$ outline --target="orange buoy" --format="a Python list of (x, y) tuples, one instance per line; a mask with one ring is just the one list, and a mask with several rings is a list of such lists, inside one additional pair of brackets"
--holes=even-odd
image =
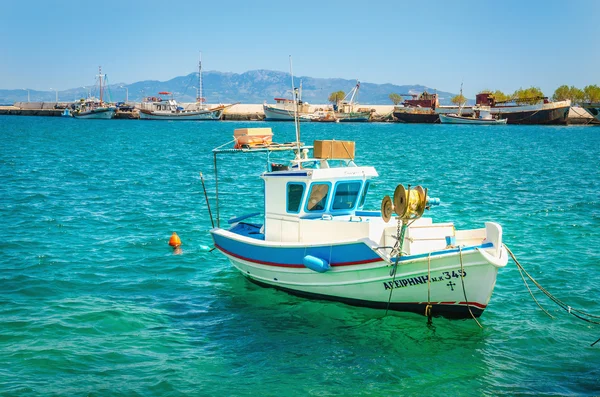
[(181, 246), (181, 240), (175, 231), (173, 233), (169, 241), (169, 245), (175, 248)]

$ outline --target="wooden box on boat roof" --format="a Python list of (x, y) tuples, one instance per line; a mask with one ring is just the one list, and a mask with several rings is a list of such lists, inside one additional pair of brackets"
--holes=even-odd
[(241, 129), (234, 129), (235, 148), (241, 148), (245, 146), (268, 145), (272, 143), (272, 139), (273, 133), (271, 128), (239, 128)]
[(313, 154), (314, 158), (325, 159), (354, 159), (355, 155), (355, 141), (322, 140), (315, 140), (314, 145)]

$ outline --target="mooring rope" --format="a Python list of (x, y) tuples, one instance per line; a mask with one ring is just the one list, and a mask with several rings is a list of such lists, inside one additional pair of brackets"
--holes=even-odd
[(392, 276), (392, 283), (388, 300), (386, 307), (386, 311), (384, 317), (388, 312), (393, 292), (395, 285), (395, 279), (397, 272), (397, 268), (402, 252), (404, 237), (408, 225), (405, 225), (404, 222), (399, 219), (398, 221), (397, 234), (397, 240), (394, 249), (397, 248), (396, 257), (395, 261), (390, 272), (390, 276)]
[(469, 312), (474, 320), (480, 328), (483, 328), (472, 312), (467, 298), (466, 291), (464, 283), (464, 278), (463, 273), (464, 275), (463, 264), (463, 259), (462, 248), (459, 244), (458, 249), (459, 247), (459, 255), (461, 268), (461, 272), (460, 276), (462, 285), (463, 292), (466, 304)]
[[(589, 318), (600, 319), (600, 316), (591, 314), (574, 308), (568, 305), (560, 300), (554, 296), (537, 282), (523, 267), (516, 258), (510, 249), (505, 245), (503, 245), (515, 263), (520, 272), (528, 277), (533, 284), (549, 298), (568, 313), (581, 320), (593, 324), (600, 325), (600, 321), (594, 321)], [(600, 341), (599, 339), (590, 345), (593, 346)], [(553, 318), (546, 310), (544, 310), (549, 316)], [(530, 290), (530, 292), (533, 298), (533, 295)], [(542, 307), (541, 306), (538, 302), (538, 306)], [(526, 286), (528, 284), (525, 282)]]
[(431, 262), (431, 252), (429, 252), (428, 257), (428, 300), (427, 305), (425, 309), (425, 314), (428, 318), (429, 321), (431, 321), (432, 313), (431, 308), (432, 310), (431, 301), (431, 296), (430, 292), (431, 278), (430, 272)]

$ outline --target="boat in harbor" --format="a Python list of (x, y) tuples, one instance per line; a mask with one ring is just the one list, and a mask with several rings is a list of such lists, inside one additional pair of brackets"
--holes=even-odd
[(294, 121), (294, 112), (297, 111), (298, 116), (300, 119), (305, 121), (310, 120), (310, 105), (307, 103), (302, 101), (302, 83), (300, 83), (297, 105), (297, 110), (295, 109), (296, 103), (293, 99), (281, 98), (274, 98), (276, 104), (272, 105), (265, 103), (263, 105), (263, 109), (265, 116), (265, 120), (270, 121)]
[(439, 114), (440, 122), (444, 124), (460, 124), (483, 125), (500, 125), (507, 124), (508, 119), (500, 119), (491, 115), (491, 110), (489, 106), (478, 106), (472, 107), (473, 111), (473, 116), (464, 116), (460, 114)]
[(482, 106), (489, 106), (491, 109), (491, 114), (500, 119), (507, 119), (507, 124), (566, 125), (571, 104), (570, 100), (550, 102), (547, 97), (540, 97), (517, 100), (512, 99), (507, 101), (497, 102), (493, 94), (489, 93), (480, 93), (476, 95), (476, 104)]
[[(403, 102), (402, 106), (395, 106), (393, 112), (393, 116), (396, 121), (407, 123), (439, 123), (439, 114), (435, 111), (439, 106), (439, 99), (437, 93), (431, 94), (425, 91), (419, 95), (415, 94), (410, 94), (412, 99), (408, 99)], [(455, 113), (455, 110), (450, 111)]]
[(99, 67), (98, 81), (99, 89), (99, 100), (93, 97), (89, 97), (81, 102), (73, 113), (72, 111), (72, 116), (77, 119), (112, 119), (114, 116), (117, 108), (104, 102), (103, 85), (103, 79), (106, 80), (106, 75), (102, 75), (101, 67)]
[[(498, 270), (506, 265), (508, 256), (502, 244), (502, 227), (495, 222), (486, 222), (481, 229), (457, 230), (453, 222), (434, 223), (431, 218), (422, 217), (424, 211), (439, 202), (420, 187), (396, 187), (393, 202), (388, 195), (383, 201), (380, 211), (364, 209), (365, 199), (371, 183), (379, 175), (374, 167), (356, 165), (353, 141), (316, 141), (312, 147), (297, 143), (284, 145), (262, 144), (235, 149), (214, 149), (215, 160), (223, 154), (239, 153), (245, 155), (256, 153), (271, 155), (286, 153), (290, 155), (289, 163), (273, 163), (269, 161), (260, 176), (264, 183), (264, 206), (262, 213), (239, 214), (228, 220), (225, 228), (217, 215), (217, 225), (210, 231), (215, 245), (248, 280), (262, 286), (271, 287), (304, 297), (337, 301), (353, 305), (452, 317), (479, 317), (487, 306), (493, 291)], [(217, 191), (217, 213), (220, 213)]]
[(594, 117), (596, 121), (600, 122), (600, 103), (583, 103), (579, 105), (587, 111), (590, 115)]
[[(190, 107), (181, 106), (173, 97), (171, 92), (163, 91), (159, 92), (157, 97), (148, 97), (140, 104), (139, 113), (139, 118), (146, 120), (221, 120), (224, 110), (228, 107), (220, 105), (210, 108), (205, 104), (205, 99), (202, 95), (203, 86), (202, 81), (202, 62), (200, 57), (199, 65), (197, 95), (195, 104)], [(170, 98), (164, 98), (161, 96), (170, 96)]]
[[(216, 194), (216, 222), (210, 232), (216, 249), (225, 255), (236, 269), (251, 282), (307, 298), (336, 301), (358, 306), (419, 313), (425, 315), (463, 318), (480, 316), (488, 305), (495, 285), (498, 270), (506, 266), (508, 257), (502, 242), (502, 227), (497, 223), (487, 222), (479, 229), (457, 230), (453, 222), (434, 222), (431, 218), (423, 217), (425, 211), (440, 201), (429, 196), (427, 188), (397, 185), (392, 198), (384, 196), (380, 210), (365, 209), (366, 197), (373, 180), (379, 175), (374, 167), (357, 165), (355, 159), (355, 143), (351, 141), (319, 140), (309, 147), (300, 142), (300, 122), (295, 122), (296, 142), (274, 145), (271, 131), (235, 130), (235, 148), (213, 148)], [(236, 214), (221, 227), (219, 189), (219, 175), (222, 167), (233, 167), (239, 172), (239, 156), (249, 156), (255, 154), (266, 155), (265, 169), (250, 170), (242, 178), (260, 175), (264, 185), (264, 197), (257, 197), (257, 204), (262, 203), (262, 211)], [(235, 159), (221, 165), (220, 157), (236, 153)], [(275, 156), (286, 156), (288, 161), (274, 161)], [(239, 211), (238, 201), (228, 212)]]
[[(357, 107), (356, 98), (357, 98), (360, 86), (360, 82), (357, 80), (356, 84), (350, 92), (338, 103), (333, 106), (333, 116), (337, 122), (368, 122), (371, 117), (371, 113), (370, 109), (360, 109), (362, 108), (354, 109)], [(317, 118), (313, 121), (330, 121), (328, 120), (321, 120)]]

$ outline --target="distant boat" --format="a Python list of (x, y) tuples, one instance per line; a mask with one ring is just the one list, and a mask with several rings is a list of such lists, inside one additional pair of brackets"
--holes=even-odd
[[(501, 119), (507, 119), (507, 124), (535, 124), (558, 125), (566, 125), (571, 104), (571, 100), (550, 102), (547, 97), (540, 97), (530, 98), (523, 100), (496, 101), (494, 95), (489, 93), (481, 93), (476, 95), (476, 105), (491, 106), (491, 114), (496, 116)], [(529, 104), (523, 102), (525, 101), (530, 102)]]
[[(225, 107), (224, 105), (209, 109), (189, 110), (179, 105), (175, 99), (164, 99), (160, 97), (148, 97), (141, 105), (139, 112), (140, 119), (153, 120), (220, 120)], [(159, 95), (170, 95), (170, 92), (159, 92)]]
[(110, 119), (114, 117), (116, 109), (116, 107), (108, 105), (103, 102), (103, 86), (102, 84), (104, 76), (101, 71), (101, 67), (99, 67), (98, 82), (99, 80), (99, 100), (90, 97), (83, 101), (73, 113), (73, 117), (79, 119)]
[(222, 105), (210, 108), (205, 104), (205, 98), (202, 97), (202, 64), (200, 57), (199, 66), (199, 78), (197, 92), (196, 105), (191, 109), (185, 108), (179, 105), (176, 100), (172, 98), (171, 92), (162, 91), (157, 94), (162, 95), (171, 95), (171, 99), (164, 99), (161, 97), (147, 97), (141, 104), (139, 111), (140, 119), (153, 120), (220, 120), (226, 106)]
[[(345, 96), (343, 100), (334, 107), (334, 115), (338, 122), (366, 122), (370, 120), (371, 116), (371, 110), (359, 109), (355, 111), (355, 99), (358, 93), (360, 87), (360, 83), (358, 80), (355, 87)], [(349, 97), (349, 100), (345, 100)]]
[(507, 119), (501, 119), (492, 117), (491, 110), (489, 106), (477, 106), (473, 108), (474, 113), (473, 116), (464, 116), (457, 114), (439, 114), (439, 116), (441, 123), (450, 124), (461, 124), (484, 125), (498, 125), (507, 124)]
[(339, 120), (336, 116), (332, 108), (326, 109), (320, 108), (311, 114), (302, 116), (301, 115), (301, 120), (305, 120), (315, 122), (339, 122)]
[[(274, 98), (276, 104), (272, 105), (265, 103), (263, 105), (263, 109), (265, 116), (265, 120), (270, 121), (294, 121), (294, 108), (296, 103), (293, 99), (279, 98)], [(310, 115), (309, 111), (310, 107), (309, 104), (301, 100), (302, 92), (302, 84), (301, 82), (298, 94), (297, 109), (298, 117), (302, 120), (306, 121), (310, 120)]]
[(425, 91), (418, 95), (414, 94), (410, 94), (412, 98), (404, 101), (402, 106), (398, 106), (394, 107), (393, 114), (394, 118), (398, 121), (408, 123), (435, 123), (439, 122), (439, 116), (436, 110), (439, 106), (438, 94), (431, 94)]

